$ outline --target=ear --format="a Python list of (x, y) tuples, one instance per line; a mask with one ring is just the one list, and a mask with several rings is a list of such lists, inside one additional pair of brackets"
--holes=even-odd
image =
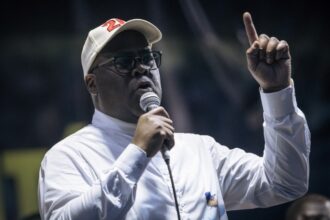
[(96, 77), (96, 75), (94, 74), (88, 73), (85, 77), (85, 84), (90, 94), (94, 96), (97, 95)]

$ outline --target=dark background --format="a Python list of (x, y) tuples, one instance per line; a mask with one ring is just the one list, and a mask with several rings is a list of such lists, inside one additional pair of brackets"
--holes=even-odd
[[(174, 119), (177, 131), (192, 132), (212, 135), (218, 142), (231, 147), (240, 147), (248, 151), (261, 155), (263, 150), (262, 115), (257, 84), (246, 70), (245, 51), (248, 46), (242, 21), (242, 12), (251, 11), (258, 34), (264, 33), (287, 40), (290, 46), (293, 65), (293, 72), (298, 104), (305, 114), (312, 134), (312, 149), (310, 161), (311, 167), (309, 192), (330, 196), (329, 141), (330, 104), (328, 99), (330, 78), (329, 45), (329, 27), (327, 23), (330, 17), (325, 3), (315, 1), (311, 2), (274, 0), (240, 1), (221, 0), (199, 1), (152, 0), (132, 1), (93, 1), (89, 0), (15, 1), (2, 1), (0, 12), (1, 28), (1, 43), (0, 64), (1, 78), (0, 151), (8, 149), (41, 147), (48, 148), (61, 139), (69, 125), (78, 122), (89, 123), (93, 110), (89, 97), (84, 86), (80, 57), (82, 47), (89, 30), (101, 24), (110, 18), (120, 18), (126, 20), (134, 18), (141, 18), (149, 20), (160, 28), (163, 33), (163, 41), (156, 46), (163, 51), (163, 63), (161, 69), (163, 80), (164, 98), (163, 103)], [(271, 208), (229, 212), (229, 219), (282, 219), (289, 203)]]

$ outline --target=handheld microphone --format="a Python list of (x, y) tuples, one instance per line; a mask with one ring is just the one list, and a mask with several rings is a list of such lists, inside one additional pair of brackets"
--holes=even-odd
[[(140, 105), (141, 109), (145, 112), (147, 112), (151, 110), (160, 106), (160, 98), (153, 92), (145, 92), (140, 98)], [(163, 157), (166, 162), (169, 161), (170, 157), (169, 150), (165, 139), (164, 144), (163, 148), (162, 146), (161, 152)]]
[[(160, 106), (160, 98), (153, 92), (146, 92), (141, 96), (140, 101), (140, 105), (141, 109), (145, 112), (147, 112), (151, 110)], [(163, 145), (161, 149), (162, 156), (166, 163), (168, 169), (172, 187), (175, 204), (178, 220), (181, 220), (178, 202), (174, 183), (172, 173), (170, 166), (170, 159), (169, 150), (167, 145), (167, 141), (165, 140)]]

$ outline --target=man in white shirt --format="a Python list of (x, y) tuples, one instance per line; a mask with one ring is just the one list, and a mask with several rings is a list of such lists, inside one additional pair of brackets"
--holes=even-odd
[[(165, 109), (159, 106), (145, 113), (139, 105), (141, 96), (147, 92), (153, 92), (161, 98), (160, 72), (161, 53), (152, 49), (152, 45), (161, 39), (161, 34), (157, 27), (145, 20), (135, 19), (126, 22), (119, 19), (111, 19), (102, 25), (90, 31), (82, 52), (82, 63), (86, 85), (95, 107), (92, 123), (53, 146), (46, 154), (41, 164), (39, 182), (39, 206), (42, 219), (175, 219), (177, 215), (182, 219), (227, 219), (226, 210), (232, 210), (271, 206), (292, 200), (305, 194), (308, 188), (310, 140), (310, 135), (304, 115), (297, 107), (291, 75), (291, 61), (288, 43), (266, 35), (258, 36), (249, 13), (244, 13), (243, 18), (248, 38), (251, 46), (246, 52), (249, 70), (261, 87), (260, 93), (264, 114), (265, 149), (262, 157), (236, 149), (230, 149), (216, 142), (212, 137), (193, 134), (174, 133), (173, 123)], [(170, 162), (175, 190), (173, 194), (169, 171), (160, 151), (165, 144), (169, 149)], [(177, 207), (175, 202), (177, 196)]]

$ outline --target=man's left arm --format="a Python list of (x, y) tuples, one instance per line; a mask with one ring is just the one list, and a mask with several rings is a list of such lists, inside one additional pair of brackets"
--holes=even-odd
[(288, 42), (262, 34), (258, 36), (251, 17), (250, 13), (244, 13), (243, 19), (247, 35), (250, 45), (246, 52), (248, 68), (251, 74), (259, 84), (261, 88), (260, 94), (264, 111), (264, 125), (265, 148), (263, 157), (259, 157), (255, 155), (246, 153), (238, 149), (230, 150), (226, 148), (216, 147), (217, 155), (222, 155), (223, 160), (219, 160), (218, 166), (219, 178), (227, 210), (247, 208), (263, 207), (277, 204), (292, 200), (304, 194), (308, 188), (309, 168), (310, 134), (304, 115), (297, 107), (293, 83), (291, 79), (291, 59)]
[(309, 169), (310, 135), (306, 120), (304, 114), (297, 108), (293, 85), (273, 93), (265, 93), (260, 91), (261, 98), (264, 111), (264, 131), (265, 147), (263, 157), (258, 156), (237, 148), (232, 150), (214, 141), (210, 141), (212, 157), (218, 172), (219, 181), (225, 205), (227, 210), (246, 209), (260, 207), (266, 207), (290, 201), (304, 195), (308, 189)]
[(271, 180), (272, 190), (288, 201), (304, 195), (308, 189), (309, 173), (310, 136), (310, 132), (304, 114), (297, 106), (293, 82), (292, 85), (280, 91), (272, 93), (266, 93), (260, 92), (263, 109), (264, 124), (263, 122), (264, 132), (265, 146), (263, 158), (263, 169), (268, 180)]
[[(270, 37), (265, 34), (258, 35), (253, 23), (251, 15), (247, 12), (243, 14), (243, 20), (246, 32), (250, 45), (246, 52), (248, 69), (261, 88), (260, 94), (264, 112), (264, 128), (265, 148), (261, 168), (265, 178), (264, 183), (268, 183), (270, 187), (266, 187), (275, 197), (279, 196), (283, 200), (291, 200), (303, 195), (308, 190), (309, 164), (310, 140), (310, 134), (304, 114), (299, 110), (297, 106), (293, 83), (291, 76), (291, 57), (288, 43), (284, 40), (280, 40), (275, 37)], [(262, 190), (263, 186), (256, 187), (255, 200), (264, 200), (267, 193)], [(265, 201), (263, 205), (271, 205)]]

